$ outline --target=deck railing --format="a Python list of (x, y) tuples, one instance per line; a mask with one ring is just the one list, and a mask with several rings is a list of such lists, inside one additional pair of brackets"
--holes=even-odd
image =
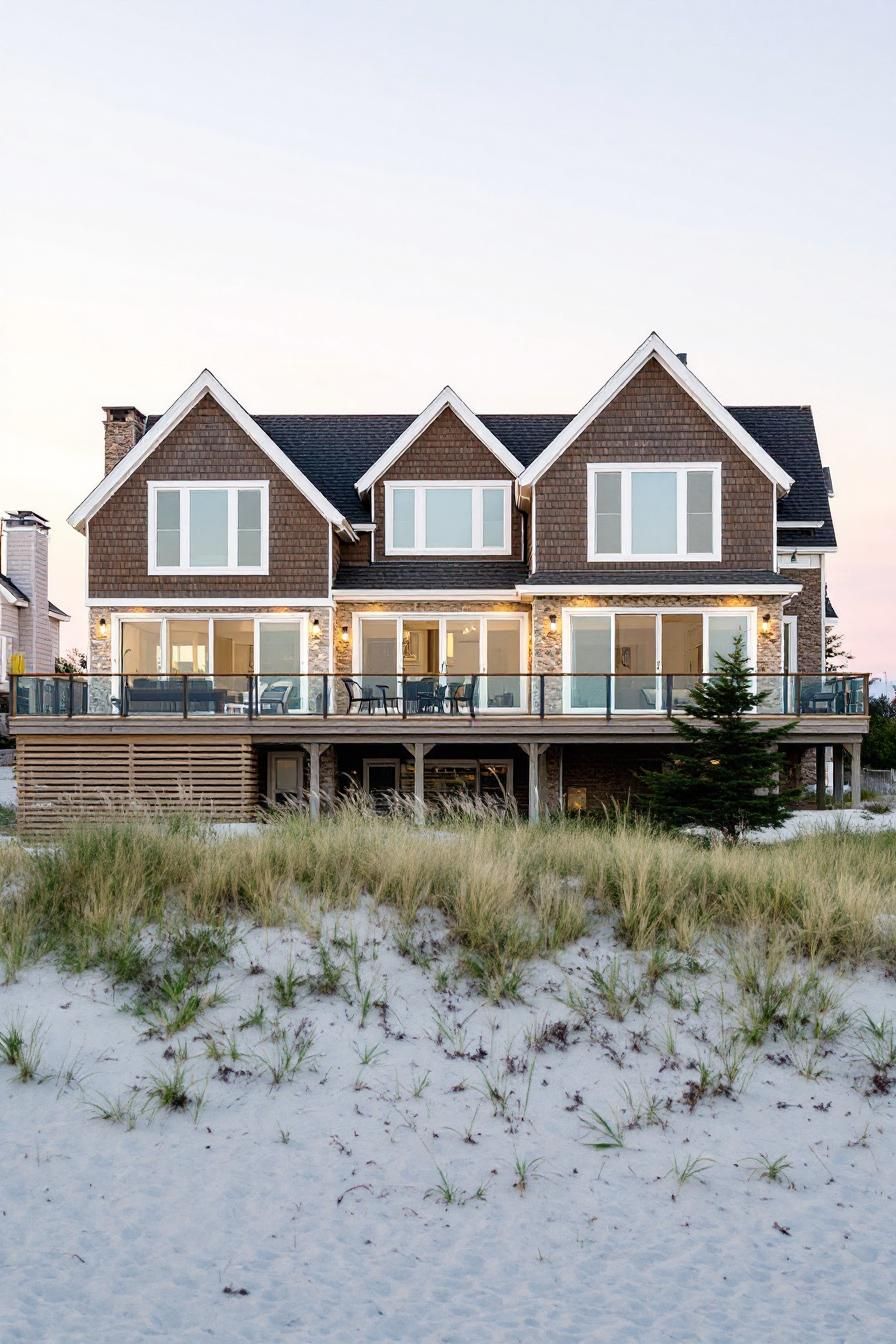
[[(345, 717), (349, 715), (434, 716), (524, 715), (542, 718), (559, 715), (618, 717), (687, 714), (694, 685), (713, 674), (553, 673), (408, 675), (396, 673), (343, 675), (311, 673), (255, 674), (59, 674), (10, 676), (10, 714), (12, 718), (49, 717), (55, 719), (132, 717), (265, 719), (274, 716)], [(786, 716), (868, 714), (868, 674), (756, 674), (751, 677), (755, 689), (765, 696), (759, 713)]]

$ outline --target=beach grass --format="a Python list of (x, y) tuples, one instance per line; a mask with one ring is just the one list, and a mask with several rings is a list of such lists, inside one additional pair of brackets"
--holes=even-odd
[[(834, 830), (772, 845), (722, 845), (660, 831), (642, 819), (619, 814), (597, 822), (555, 818), (534, 827), (484, 811), (447, 813), (423, 828), (401, 813), (383, 818), (360, 806), (345, 806), (318, 823), (295, 811), (276, 816), (256, 833), (221, 837), (190, 818), (155, 822), (149, 818), (73, 827), (51, 844), (31, 851), (13, 842), (0, 848), (0, 968), (10, 979), (29, 961), (51, 951), (72, 969), (103, 968), (117, 980), (150, 980), (154, 955), (184, 968), (187, 983), (202, 983), (231, 950), (237, 920), (271, 927), (296, 923), (306, 930), (317, 928), (322, 912), (353, 908), (363, 896), (394, 910), (405, 938), (423, 908), (441, 911), (458, 946), (461, 969), (495, 997), (517, 992), (526, 960), (554, 953), (585, 935), (598, 917), (611, 917), (622, 942), (636, 950), (668, 948), (691, 953), (706, 936), (745, 932), (771, 942), (780, 953), (825, 962), (893, 961), (896, 953), (896, 834)], [(609, 963), (595, 988), (622, 1012), (634, 989), (619, 983)], [(156, 948), (146, 945), (144, 930), (161, 930)]]

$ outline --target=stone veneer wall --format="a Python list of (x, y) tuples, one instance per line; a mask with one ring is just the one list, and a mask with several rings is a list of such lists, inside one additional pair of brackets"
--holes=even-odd
[(824, 669), (824, 639), (822, 581), (822, 568), (787, 568), (783, 571), (783, 578), (802, 584), (802, 591), (793, 598), (784, 609), (784, 615), (797, 617), (797, 671), (815, 675)]

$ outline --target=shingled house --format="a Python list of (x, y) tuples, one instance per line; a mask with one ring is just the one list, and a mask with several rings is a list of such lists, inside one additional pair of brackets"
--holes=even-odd
[[(447, 386), (417, 415), (251, 415), (205, 370), (163, 415), (146, 417), (130, 405), (106, 407), (105, 476), (68, 520), (88, 538), (89, 675), (48, 687), (48, 679), (21, 678), (15, 700), (23, 822), (49, 824), (77, 802), (137, 796), (171, 807), (199, 801), (221, 818), (249, 818), (264, 801), (298, 800), (315, 812), (347, 788), (430, 801), (453, 791), (515, 802), (534, 819), (546, 808), (593, 809), (635, 786), (641, 769), (671, 749), (673, 715), (686, 712), (689, 690), (741, 636), (767, 699), (763, 715), (797, 721), (784, 764), (796, 770), (806, 752), (834, 747), (835, 791), (842, 792), (844, 750), (858, 780), (860, 743), (867, 726), (867, 683), (862, 677), (824, 674), (825, 560), (835, 547), (829, 481), (820, 459), (812, 413), (806, 406), (723, 406), (657, 334), (651, 334), (576, 415), (476, 414)], [(50, 767), (70, 751), (67, 793)]]
[(49, 525), (46, 519), (29, 509), (7, 513), (1, 525), (4, 540), (0, 578), (0, 692), (8, 692), (10, 663), (15, 654), (21, 654), (28, 672), (52, 671), (60, 650), (60, 626), (69, 619), (69, 615), (48, 599), (48, 561)]

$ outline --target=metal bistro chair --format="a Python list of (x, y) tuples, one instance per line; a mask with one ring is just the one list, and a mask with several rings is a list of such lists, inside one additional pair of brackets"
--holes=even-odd
[(445, 700), (449, 707), (449, 713), (458, 714), (465, 708), (472, 718), (474, 716), (477, 678), (475, 675), (458, 683), (450, 683), (446, 689)]
[(353, 678), (342, 677), (349, 699), (348, 714), (352, 713), (353, 706), (357, 705), (356, 713), (361, 713), (366, 708), (367, 714), (372, 714), (380, 701), (379, 697), (375, 694), (372, 688), (363, 685)]

